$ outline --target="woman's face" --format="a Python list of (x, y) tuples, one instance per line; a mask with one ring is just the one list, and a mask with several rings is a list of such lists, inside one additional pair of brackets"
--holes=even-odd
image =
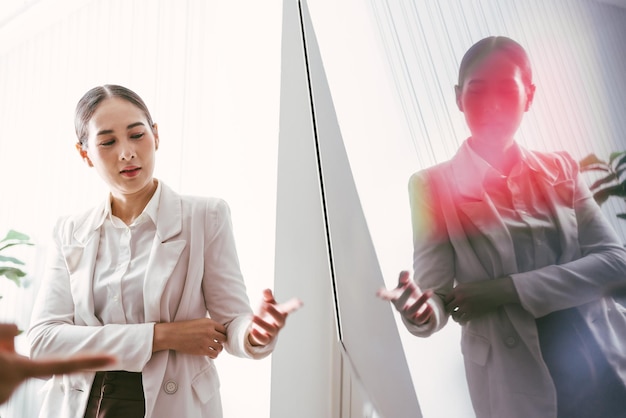
[(494, 141), (499, 141), (505, 144), (511, 142), (521, 122), (524, 113), (529, 109), (534, 92), (534, 85), (526, 86), (523, 81), (521, 68), (510, 59), (502, 52), (496, 51), (471, 66), (467, 72), (462, 86), (456, 86), (456, 95), (458, 108), (464, 113), (467, 124), (475, 141), (488, 141), (495, 146)]
[(155, 161), (155, 152), (158, 147), (159, 140), (156, 124), (153, 129), (148, 124), (145, 114), (133, 104), (120, 98), (109, 98), (101, 102), (88, 123), (88, 137), (86, 149), (79, 147), (79, 152), (89, 165), (94, 167), (102, 179), (107, 183), (113, 194), (129, 195), (143, 191), (153, 186), (153, 173)]

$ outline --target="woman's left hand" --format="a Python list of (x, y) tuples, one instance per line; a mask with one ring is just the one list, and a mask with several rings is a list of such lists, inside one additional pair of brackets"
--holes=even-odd
[(519, 299), (512, 280), (509, 276), (504, 278), (464, 283), (458, 284), (446, 297), (444, 301), (446, 310), (452, 317), (452, 319), (462, 325), (475, 318), (492, 311), (501, 305), (508, 303), (519, 303)]
[(264, 346), (269, 344), (275, 339), (279, 332), (284, 326), (288, 315), (297, 310), (302, 306), (302, 301), (296, 298), (293, 298), (283, 304), (278, 304), (273, 295), (271, 289), (265, 289), (263, 293), (263, 300), (258, 313), (253, 316), (250, 327), (248, 337), (250, 344), (254, 346)]

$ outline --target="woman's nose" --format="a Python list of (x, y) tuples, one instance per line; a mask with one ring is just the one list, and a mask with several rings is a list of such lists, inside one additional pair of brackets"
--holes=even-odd
[(500, 97), (496, 94), (488, 94), (483, 103), (483, 109), (490, 112), (496, 112), (501, 110), (503, 106), (502, 105), (502, 98)]
[(131, 144), (127, 143), (122, 145), (120, 152), (120, 160), (130, 160), (134, 158), (136, 156), (134, 148)]

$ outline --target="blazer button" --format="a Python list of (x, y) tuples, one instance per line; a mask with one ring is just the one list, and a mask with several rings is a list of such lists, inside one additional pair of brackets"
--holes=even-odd
[(168, 380), (170, 381), (165, 382), (163, 387), (165, 392), (170, 395), (176, 393), (178, 388), (178, 386), (176, 382), (172, 380)]
[(513, 336), (509, 336), (505, 338), (505, 345), (510, 348), (514, 347), (517, 343), (517, 339)]

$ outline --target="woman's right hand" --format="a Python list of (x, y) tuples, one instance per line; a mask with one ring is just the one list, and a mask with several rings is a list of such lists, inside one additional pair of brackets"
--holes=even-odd
[(155, 325), (153, 343), (153, 352), (165, 350), (172, 350), (187, 354), (208, 356), (214, 360), (219, 355), (227, 338), (225, 326), (209, 318), (201, 318), (199, 319), (168, 323), (159, 323)]
[(409, 271), (401, 271), (399, 278), (398, 286), (392, 290), (388, 290), (384, 287), (377, 292), (377, 296), (384, 300), (391, 301), (397, 310), (410, 322), (418, 326), (427, 323), (433, 315), (433, 308), (428, 304), (428, 300), (432, 297), (433, 293), (429, 290), (422, 292), (416, 284), (410, 277)]

